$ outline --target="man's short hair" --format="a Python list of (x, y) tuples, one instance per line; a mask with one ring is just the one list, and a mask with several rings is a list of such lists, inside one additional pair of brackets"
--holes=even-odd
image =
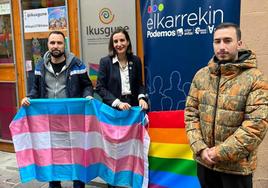
[(55, 34), (62, 35), (64, 40), (65, 38), (65, 36), (63, 32), (55, 30), (56, 31), (51, 31), (48, 36), (48, 38), (53, 34)]
[(238, 41), (242, 40), (241, 39), (241, 32), (240, 27), (236, 24), (229, 22), (225, 22), (220, 24), (215, 28), (214, 34), (217, 30), (227, 28), (230, 28), (231, 27), (235, 29), (236, 31), (236, 33)]

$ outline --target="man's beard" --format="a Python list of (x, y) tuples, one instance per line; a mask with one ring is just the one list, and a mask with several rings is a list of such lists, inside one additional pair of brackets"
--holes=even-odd
[(51, 56), (55, 57), (53, 58), (58, 58), (62, 56), (63, 54), (64, 56), (64, 50), (62, 53), (61, 51), (56, 49), (57, 50), (52, 50), (51, 52)]

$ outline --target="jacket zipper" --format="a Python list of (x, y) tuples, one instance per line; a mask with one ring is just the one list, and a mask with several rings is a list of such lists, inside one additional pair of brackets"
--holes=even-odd
[(217, 111), (218, 101), (219, 95), (219, 91), (221, 76), (221, 66), (219, 63), (219, 66), (218, 66), (216, 74), (218, 79), (217, 82), (216, 95), (216, 99), (214, 113), (214, 118), (212, 130), (212, 147), (215, 146), (215, 129), (216, 119)]

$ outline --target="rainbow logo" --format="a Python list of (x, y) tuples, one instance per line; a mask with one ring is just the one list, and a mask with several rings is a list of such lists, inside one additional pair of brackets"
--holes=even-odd
[(149, 14), (154, 13), (158, 12), (156, 11), (162, 12), (164, 9), (164, 5), (165, 4), (161, 3), (158, 5), (156, 4), (148, 6), (148, 10), (147, 8)]
[(115, 16), (114, 15), (110, 9), (108, 8), (104, 8), (100, 10), (99, 13), (99, 17), (100, 21), (104, 24), (108, 24), (112, 22)]

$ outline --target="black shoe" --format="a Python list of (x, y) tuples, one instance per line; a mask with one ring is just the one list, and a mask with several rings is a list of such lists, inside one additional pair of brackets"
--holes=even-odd
[(78, 180), (74, 180), (73, 183), (73, 188), (85, 188), (85, 183), (83, 182)]
[(52, 181), (50, 182), (49, 183), (49, 188), (63, 188), (61, 186), (61, 182), (59, 181)]

